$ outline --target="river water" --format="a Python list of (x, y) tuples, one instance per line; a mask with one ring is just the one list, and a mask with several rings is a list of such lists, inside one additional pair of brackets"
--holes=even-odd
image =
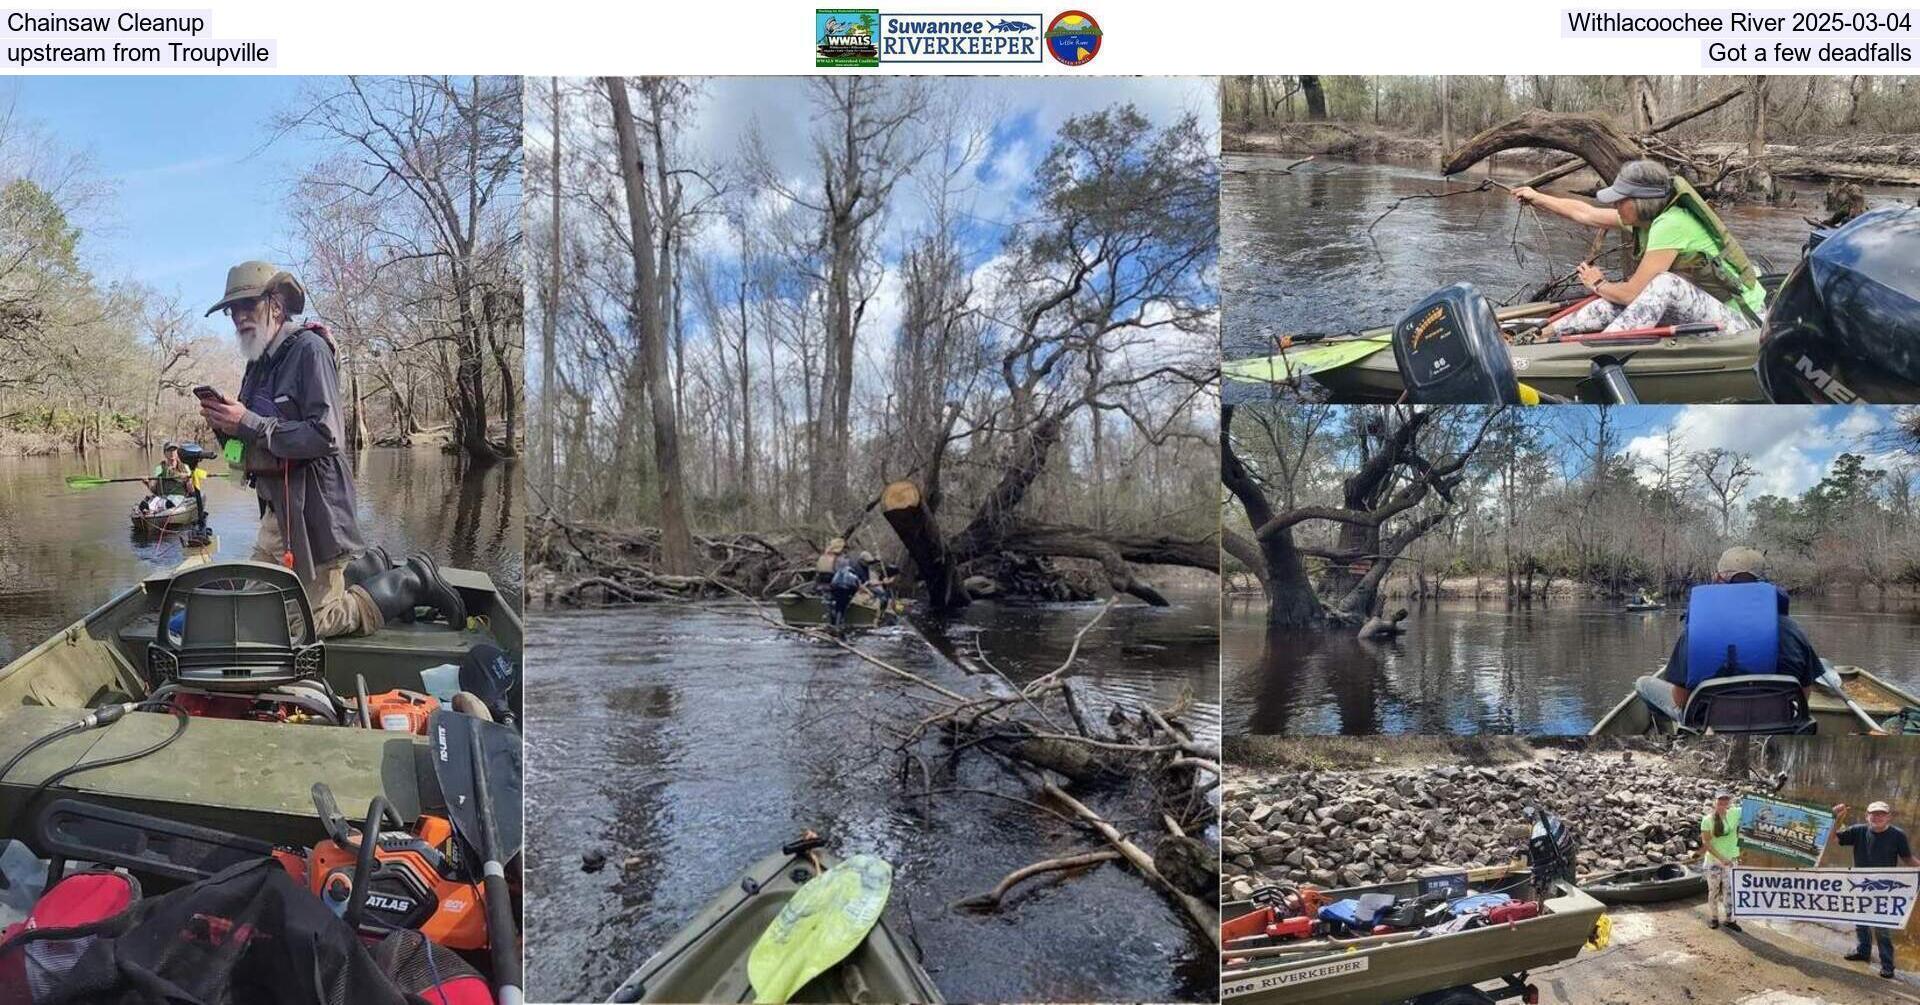
[[(1223, 725), (1228, 733), (1274, 734), (1477, 733), (1583, 734), (1631, 689), (1634, 679), (1661, 669), (1679, 630), (1683, 605), (1652, 613), (1622, 613), (1617, 605), (1583, 600), (1509, 609), (1502, 601), (1445, 601), (1413, 607), (1407, 635), (1395, 641), (1362, 642), (1350, 632), (1306, 632), (1265, 628), (1263, 602), (1231, 600), (1223, 629)], [(1820, 655), (1838, 665), (1861, 665), (1907, 689), (1920, 689), (1920, 602), (1876, 599), (1872, 594), (1861, 600), (1794, 598), (1792, 611)]]
[[(1279, 171), (1297, 157), (1232, 153), (1223, 155), (1221, 253), (1224, 352), (1227, 359), (1268, 355), (1274, 335), (1363, 329), (1392, 324), (1427, 294), (1456, 281), (1471, 281), (1497, 302), (1565, 273), (1589, 254), (1592, 230), (1522, 206), (1499, 188), (1474, 193), (1485, 173), (1477, 170), (1458, 181), (1443, 181), (1432, 166), (1390, 162), (1359, 163), (1319, 158), (1286, 174)], [(1784, 271), (1795, 262), (1810, 228), (1803, 217), (1824, 215), (1819, 190), (1801, 189), (1797, 205), (1779, 208), (1747, 203), (1715, 208), (1763, 271)], [(1266, 395), (1266, 390), (1239, 382), (1226, 384), (1231, 401)], [(1445, 198), (1412, 198), (1387, 213), (1402, 196), (1455, 191)], [(1532, 171), (1503, 171), (1498, 177), (1511, 185)]]
[[(774, 630), (745, 605), (534, 612), (528, 624), (540, 665), (529, 686), (528, 716), (539, 725), (528, 755), (529, 885), (542, 893), (526, 905), (530, 1000), (600, 1000), (752, 862), (809, 828), (828, 838), (834, 851), (878, 853), (896, 868), (888, 921), (920, 947), (926, 968), (950, 1001), (1213, 1001), (1217, 961), (1174, 905), (1129, 873), (1107, 864), (1074, 878), (1032, 881), (994, 915), (950, 907), (1030, 862), (1096, 847), (1097, 839), (1020, 803), (970, 793), (918, 798), (919, 772), (903, 783), (889, 731), (927, 714), (922, 691), (840, 649)], [(1079, 662), (1098, 694), (1124, 705), (1200, 695), (1188, 717), (1205, 739), (1217, 739), (1218, 649), (1214, 595), (1176, 596), (1173, 608), (1118, 605), (1085, 637)], [(967, 694), (996, 678), (969, 676), (941, 651), (991, 665), (1020, 682), (1057, 667), (1098, 604), (1012, 605), (982, 603), (950, 622), (924, 621), (856, 636), (856, 644), (881, 660)], [(1094, 791), (1081, 796), (1135, 834), (1157, 833), (1140, 792)], [(985, 757), (961, 757), (957, 777), (935, 785), (1031, 794)], [(609, 856), (604, 872), (584, 873), (581, 857), (592, 850)]]
[[(72, 457), (0, 457), (0, 666), (148, 575), (175, 567), (183, 558), (178, 535), (153, 536), (133, 531), (128, 513), (145, 492), (138, 484), (117, 484), (76, 491), (65, 488), (66, 475), (134, 476), (150, 472), (153, 463), (129, 451), (81, 461)], [(369, 544), (381, 544), (397, 556), (425, 548), (444, 564), (487, 571), (502, 590), (517, 599), (523, 572), (523, 510), (515, 466), (501, 463), (465, 478), (454, 458), (430, 449), (376, 448), (354, 457), (360, 527)], [(254, 492), (231, 479), (215, 477), (205, 482), (210, 521), (221, 558), (244, 559), (251, 553), (259, 518)], [(225, 463), (215, 460), (209, 470), (225, 471)]]

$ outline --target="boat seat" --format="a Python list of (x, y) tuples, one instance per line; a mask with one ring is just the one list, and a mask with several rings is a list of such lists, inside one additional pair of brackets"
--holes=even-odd
[[(255, 693), (300, 681), (321, 679), (325, 653), (316, 635), (312, 605), (296, 574), (282, 567), (252, 561), (204, 565), (173, 576), (162, 596), (145, 662), (150, 686), (171, 683), (212, 691)], [(177, 610), (183, 614), (177, 633), (172, 623)], [(297, 620), (298, 637), (290, 622)]]
[(1679, 727), (1690, 732), (1794, 734), (1813, 733), (1816, 727), (1803, 685), (1798, 679), (1787, 675), (1736, 675), (1710, 679), (1692, 689)]

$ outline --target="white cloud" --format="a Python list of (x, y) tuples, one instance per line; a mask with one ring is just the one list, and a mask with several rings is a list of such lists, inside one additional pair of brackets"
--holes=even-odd
[(1858, 435), (1878, 427), (1885, 419), (1867, 408), (1855, 409), (1830, 425), (1831, 412), (1820, 406), (1744, 405), (1687, 406), (1676, 413), (1670, 423), (1632, 439), (1625, 449), (1628, 454), (1646, 461), (1656, 461), (1665, 449), (1664, 433), (1670, 428), (1678, 432), (1685, 450), (1729, 449), (1749, 456), (1759, 472), (1746, 496), (1750, 499), (1763, 494), (1794, 496), (1813, 486), (1825, 475), (1835, 450), (1849, 448)]

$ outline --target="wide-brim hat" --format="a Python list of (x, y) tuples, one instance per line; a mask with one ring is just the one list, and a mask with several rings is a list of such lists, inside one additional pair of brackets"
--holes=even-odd
[(296, 277), (270, 263), (256, 260), (241, 263), (228, 270), (224, 293), (221, 299), (208, 309), (205, 316), (210, 316), (238, 301), (260, 298), (277, 289), (284, 291), (286, 307), (289, 315), (303, 313), (305, 305), (306, 292)]
[(1765, 564), (1765, 557), (1761, 552), (1750, 547), (1737, 546), (1728, 549), (1721, 555), (1716, 565), (1716, 572), (1721, 575), (1729, 576), (1743, 573), (1759, 577), (1763, 575)]

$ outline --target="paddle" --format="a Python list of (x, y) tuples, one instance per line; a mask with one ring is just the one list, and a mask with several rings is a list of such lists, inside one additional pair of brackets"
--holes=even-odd
[[(65, 479), (66, 486), (71, 489), (86, 489), (111, 484), (145, 482), (152, 480), (150, 476), (108, 478), (78, 475), (68, 475)], [(227, 472), (207, 472), (208, 477), (228, 477)]]
[(436, 709), (428, 718), (434, 770), (457, 836), (482, 860), (487, 929), (499, 1005), (519, 1005), (522, 999), (522, 974), (519, 939), (503, 864), (519, 853), (522, 835), (520, 739), (512, 730), (459, 713)]
[(1827, 659), (1821, 657), (1822, 673), (1818, 680), (1844, 702), (1864, 726), (1870, 735), (1885, 735), (1885, 731), (1873, 720), (1859, 704), (1846, 693), (1843, 682), (1837, 671)]
[(1389, 333), (1376, 336), (1341, 338), (1319, 337), (1303, 348), (1298, 348), (1307, 335), (1293, 339), (1294, 345), (1273, 356), (1228, 361), (1221, 366), (1226, 378), (1253, 382), (1278, 383), (1349, 365), (1390, 347), (1392, 338)]
[(860, 946), (880, 918), (890, 893), (892, 868), (887, 861), (868, 854), (855, 854), (798, 888), (749, 953), (748, 974), (758, 1003), (784, 1003), (814, 978), (840, 962)]

